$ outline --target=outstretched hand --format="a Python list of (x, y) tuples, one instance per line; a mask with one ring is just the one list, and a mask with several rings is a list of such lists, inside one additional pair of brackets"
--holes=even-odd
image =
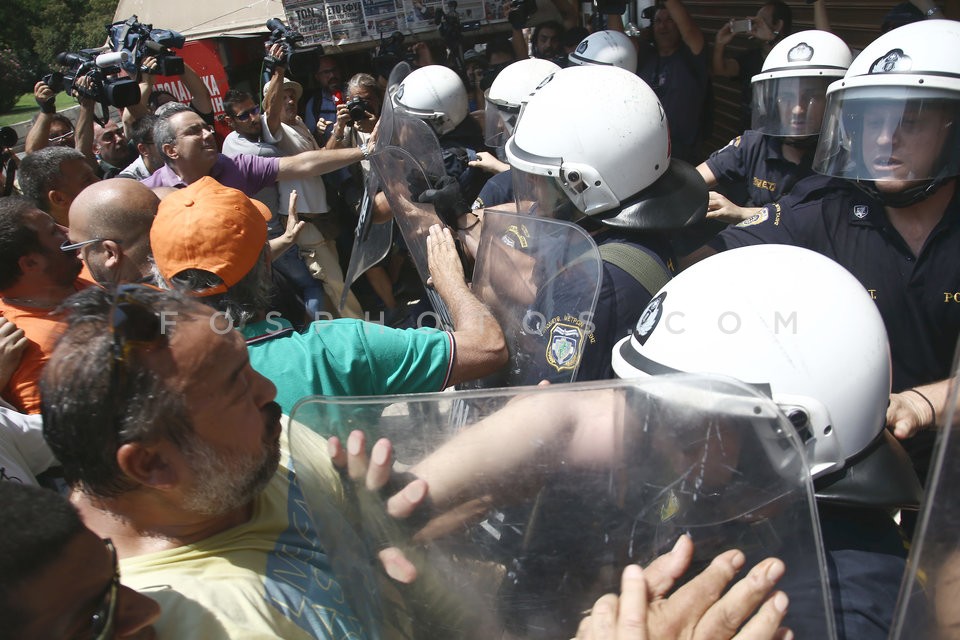
[[(406, 585), (417, 579), (417, 568), (396, 545), (407, 541), (398, 539), (401, 533), (400, 521), (410, 517), (427, 498), (427, 483), (423, 480), (416, 478), (395, 492), (393, 484), (394, 474), (392, 467), (393, 450), (389, 440), (382, 438), (375, 443), (368, 454), (365, 434), (358, 430), (350, 433), (345, 449), (337, 436), (328, 439), (328, 450), (335, 466), (346, 473), (347, 477), (361, 494), (360, 505), (364, 527), (370, 526), (378, 530), (371, 532), (379, 537), (377, 553), (384, 570), (393, 579)], [(385, 500), (380, 497), (384, 492), (391, 494)]]
[(792, 637), (792, 631), (779, 627), (788, 606), (787, 596), (781, 592), (769, 593), (785, 571), (783, 563), (773, 557), (759, 563), (724, 594), (724, 589), (744, 565), (745, 558), (741, 551), (731, 550), (717, 556), (706, 569), (674, 593), (667, 595), (674, 584), (688, 569), (693, 553), (693, 544), (688, 537), (682, 535), (672, 551), (657, 558), (645, 570), (636, 565), (628, 566), (623, 572), (620, 595), (607, 594), (596, 602), (589, 616), (580, 623), (576, 638), (580, 640), (641, 640), (687, 638), (751, 640), (770, 639), (786, 640)]

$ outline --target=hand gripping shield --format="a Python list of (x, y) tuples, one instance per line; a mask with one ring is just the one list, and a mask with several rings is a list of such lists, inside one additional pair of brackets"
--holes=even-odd
[[(374, 398), (308, 398), (296, 405), (291, 422), (325, 436), (363, 429), (368, 444), (386, 436), (393, 443), (395, 484), (382, 492), (341, 474), (345, 507), (356, 527), (324, 540), (340, 563), (367, 568), (378, 576), (376, 591), (360, 583), (344, 592), (363, 594), (362, 604), (379, 607), (379, 622), (406, 621), (414, 638), (562, 638), (574, 635), (582, 613), (603, 593), (616, 591), (623, 566), (636, 562), (646, 564), (671, 547), (681, 533), (691, 535), (697, 552), (686, 578), (694, 576), (724, 549), (739, 548), (746, 554), (748, 566), (771, 555), (784, 559), (788, 571), (778, 586), (790, 596), (791, 606), (786, 622), (800, 637), (835, 638), (811, 483), (798, 434), (772, 401), (730, 378), (670, 375), (641, 380)], [(384, 502), (414, 476), (427, 482), (430, 499), (406, 519), (387, 516)], [(378, 570), (377, 553), (387, 548), (401, 551), (416, 568), (417, 579), (401, 586)], [(452, 414), (464, 400), (483, 409), (467, 429), (456, 429), (459, 418)], [(321, 492), (307, 492), (307, 504), (322, 511), (327, 499)]]

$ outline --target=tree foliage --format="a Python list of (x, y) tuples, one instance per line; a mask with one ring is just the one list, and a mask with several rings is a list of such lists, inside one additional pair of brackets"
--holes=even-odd
[(32, 90), (33, 84), (54, 66), (56, 53), (100, 46), (104, 43), (107, 33), (104, 25), (112, 22), (117, 0), (1, 0), (0, 5), (0, 50), (4, 51), (4, 62), (12, 67), (0, 76), (0, 103), (8, 102)]

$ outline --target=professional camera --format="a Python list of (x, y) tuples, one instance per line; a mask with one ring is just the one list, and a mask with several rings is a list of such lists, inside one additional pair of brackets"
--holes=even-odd
[(348, 110), (352, 122), (357, 122), (367, 120), (367, 113), (370, 109), (370, 104), (364, 99), (359, 97), (355, 97), (348, 100), (345, 105)]
[(135, 14), (125, 21), (115, 23), (107, 27), (112, 49), (117, 52), (126, 51), (130, 56), (121, 67), (136, 79), (142, 69), (142, 62), (145, 57), (152, 56), (156, 58), (159, 67), (153, 72), (167, 76), (181, 75), (184, 71), (184, 60), (173, 53), (172, 48), (182, 48), (185, 43), (185, 36), (175, 31), (164, 29), (153, 29), (151, 24), (141, 24)]
[(372, 62), (375, 72), (382, 77), (387, 78), (396, 64), (405, 61), (411, 64), (415, 61), (415, 56), (405, 46), (405, 37), (400, 31), (396, 31), (386, 38), (381, 32), (381, 42), (376, 54), (372, 57)]
[(438, 26), (441, 37), (446, 41), (448, 45), (452, 48), (460, 44), (460, 39), (463, 32), (475, 31), (480, 29), (480, 19), (461, 22), (457, 9), (458, 5), (457, 0), (450, 0), (446, 3), (448, 8), (446, 12), (441, 8), (436, 8), (435, 18), (435, 22)]
[(289, 57), (304, 39), (304, 36), (298, 32), (289, 28), (279, 19), (275, 18), (271, 18), (266, 22), (266, 26), (270, 31), (270, 35), (267, 40), (267, 44), (271, 45), (279, 43), (283, 45), (287, 57)]
[(536, 0), (511, 0), (511, 9), (508, 14), (508, 20), (513, 27), (517, 29), (522, 29), (526, 24), (529, 18), (536, 13), (537, 9)]
[[(73, 53), (63, 52), (57, 55), (57, 63), (70, 70), (51, 73), (41, 79), (55, 92), (64, 91), (70, 93), (75, 89), (79, 93), (107, 107), (112, 106), (120, 108), (137, 104), (140, 99), (140, 89), (136, 80), (132, 78), (117, 77), (122, 67), (130, 58), (126, 51), (102, 53), (96, 49), (88, 49)], [(75, 82), (82, 77), (88, 77), (91, 81), (90, 86), (85, 88)]]

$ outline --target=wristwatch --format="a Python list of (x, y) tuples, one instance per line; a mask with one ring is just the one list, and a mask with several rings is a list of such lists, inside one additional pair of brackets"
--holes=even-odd
[(925, 12), (925, 16), (928, 18), (933, 16), (940, 12), (941, 11), (939, 7), (937, 6), (933, 6), (933, 7), (929, 9)]
[(368, 158), (370, 154), (367, 144), (364, 142), (359, 145), (359, 148), (362, 154), (364, 159)]

